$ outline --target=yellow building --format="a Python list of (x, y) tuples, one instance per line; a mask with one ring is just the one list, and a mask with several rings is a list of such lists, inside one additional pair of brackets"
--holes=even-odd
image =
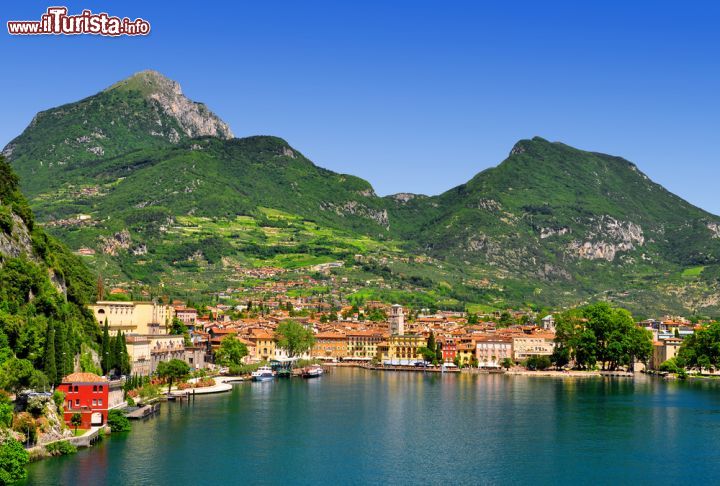
[(474, 342), (462, 342), (457, 345), (456, 352), (456, 359), (460, 366), (464, 366), (466, 365), (471, 366), (473, 362), (476, 355), (476, 348)]
[(514, 356), (514, 360), (518, 362), (522, 361), (532, 356), (549, 356), (553, 354), (555, 345), (555, 334), (551, 333), (535, 333), (531, 334), (519, 334), (512, 337), (512, 343)]
[(426, 346), (427, 342), (423, 335), (391, 335), (387, 341), (380, 343), (377, 347), (377, 357), (381, 362), (390, 361), (397, 362), (400, 364), (406, 364), (412, 361), (416, 361), (422, 359), (419, 349)]
[(344, 358), (347, 354), (347, 338), (345, 333), (328, 331), (315, 334), (315, 342), (311, 351), (311, 356), (315, 358)]
[(347, 341), (347, 358), (359, 360), (371, 360), (377, 353), (378, 344), (383, 340), (382, 332), (369, 330), (358, 330), (356, 331), (350, 331), (346, 333)]
[(254, 343), (255, 349), (255, 355), (254, 357), (255, 361), (267, 361), (275, 358), (275, 352), (276, 344), (275, 337), (273, 333), (263, 329), (253, 329), (248, 337), (249, 340)]
[(151, 302), (103, 301), (99, 301), (89, 307), (99, 324), (103, 326), (107, 319), (111, 336), (121, 331), (125, 334), (131, 333), (147, 335), (165, 334), (174, 314), (172, 306)]

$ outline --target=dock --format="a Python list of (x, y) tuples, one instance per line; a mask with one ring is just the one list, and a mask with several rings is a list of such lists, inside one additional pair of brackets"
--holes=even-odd
[(154, 403), (154, 404), (137, 407), (130, 407), (125, 410), (130, 410), (126, 415), (127, 419), (137, 420), (144, 419), (153, 415), (159, 412), (160, 405), (158, 403)]

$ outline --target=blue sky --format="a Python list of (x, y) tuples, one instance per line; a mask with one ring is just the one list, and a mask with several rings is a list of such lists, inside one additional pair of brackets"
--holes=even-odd
[[(620, 155), (634, 162), (653, 179), (698, 206), (720, 215), (718, 141), (720, 130), (720, 8), (711, 2), (399, 2), (273, 2), (44, 2), (20, 1), (0, 7), (3, 31), (0, 35), (0, 101), (4, 110), (0, 122), (0, 146), (19, 134), (37, 111), (83, 98), (137, 71), (153, 68), (180, 82), (187, 96), (206, 103), (241, 136), (265, 134), (281, 136), (320, 166), (369, 179), (379, 194), (400, 192), (440, 193), (503, 161), (516, 141), (537, 135), (585, 149)], [(99, 38), (91, 36), (9, 37), (4, 28), (6, 20), (37, 19), (49, 5), (61, 3), (77, 14), (82, 8), (151, 21), (152, 35), (138, 38)]]

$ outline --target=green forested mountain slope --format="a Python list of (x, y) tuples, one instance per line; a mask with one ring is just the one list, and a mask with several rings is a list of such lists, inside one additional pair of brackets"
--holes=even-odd
[[(34, 221), (33, 214), (19, 191), (17, 178), (4, 158), (0, 157), (0, 365), (12, 357), (29, 360), (35, 369), (45, 371), (51, 383), (57, 383), (62, 376), (73, 371), (75, 356), (80, 352), (82, 344), (95, 342), (99, 336), (99, 327), (85, 305), (92, 300), (95, 289), (95, 280), (84, 264), (63, 245), (45, 233)], [(54, 344), (49, 346), (48, 339)]]
[(224, 288), (237, 269), (258, 266), (301, 268), (332, 261), (343, 261), (341, 273), (365, 281), (372, 275), (409, 292), (426, 292), (439, 301), (458, 306), (474, 303), (498, 307), (528, 303), (571, 305), (595, 298), (606, 298), (643, 311), (709, 311), (718, 308), (717, 292), (720, 251), (720, 218), (696, 208), (649, 180), (631, 163), (618, 157), (584, 151), (538, 138), (518, 142), (507, 159), (494, 168), (479, 173), (467, 183), (437, 196), (402, 194), (379, 198), (365, 180), (319, 168), (279, 137), (232, 138), (229, 128), (206, 108), (183, 97), (177, 84), (156, 73), (146, 72), (133, 76), (94, 96), (43, 113), (5, 149), (40, 220), (73, 249), (87, 248), (96, 252), (87, 262), (116, 282), (175, 285), (182, 281), (189, 289)]

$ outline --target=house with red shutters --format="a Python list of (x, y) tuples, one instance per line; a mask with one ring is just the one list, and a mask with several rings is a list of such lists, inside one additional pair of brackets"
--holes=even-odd
[(62, 383), (56, 388), (65, 394), (64, 419), (67, 424), (71, 426), (71, 418), (76, 413), (80, 413), (82, 418), (81, 428), (85, 429), (106, 424), (109, 406), (110, 382), (105, 378), (92, 373), (81, 372), (71, 374), (63, 378)]

